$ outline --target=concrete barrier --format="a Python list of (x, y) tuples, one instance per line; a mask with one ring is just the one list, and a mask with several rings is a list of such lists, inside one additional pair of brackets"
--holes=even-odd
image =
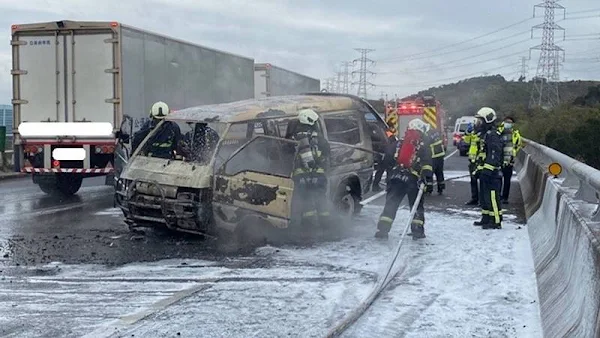
[[(554, 151), (526, 139), (526, 146), (518, 156), (516, 165), (526, 211), (537, 280), (543, 331), (545, 337), (600, 337), (600, 248), (597, 236), (600, 224), (594, 221), (597, 204), (590, 196), (589, 189), (595, 190), (595, 180), (600, 176), (600, 172), (584, 165), (563, 154), (557, 155)], [(558, 179), (548, 175), (547, 168), (551, 162), (559, 162), (565, 169)], [(582, 193), (586, 188), (589, 193)]]

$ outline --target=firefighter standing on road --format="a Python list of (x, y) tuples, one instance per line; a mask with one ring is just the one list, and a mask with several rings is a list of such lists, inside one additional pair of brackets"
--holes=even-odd
[(473, 124), (469, 123), (465, 134), (462, 139), (469, 145), (468, 153), (469, 165), (468, 167), (470, 175), (471, 200), (466, 203), (466, 205), (473, 206), (480, 204), (479, 193), (479, 186), (477, 169), (478, 157), (479, 142), (480, 138), (478, 133), (475, 132)]
[(503, 180), (501, 199), (504, 204), (508, 203), (508, 199), (510, 191), (512, 174), (516, 155), (522, 146), (522, 142), (520, 132), (514, 128), (514, 118), (507, 116), (499, 128), (504, 144), (504, 148), (503, 152), (504, 156), (504, 160), (502, 168)]
[(488, 107), (483, 107), (476, 113), (476, 130), (481, 136), (479, 151), (482, 161), (479, 162), (476, 171), (478, 173), (481, 184), (482, 220), (474, 222), (474, 225), (480, 226), (484, 229), (501, 229), (502, 215), (500, 200), (500, 193), (502, 185), (502, 175), (501, 170), (503, 163), (503, 142), (500, 133), (494, 124), (496, 120), (496, 112), (492, 109)]
[(395, 124), (387, 124), (390, 126), (386, 132), (387, 140), (388, 142), (385, 147), (384, 152), (384, 156), (380, 161), (374, 177), (372, 191), (374, 192), (378, 192), (382, 190), (379, 184), (381, 180), (384, 170), (386, 173), (386, 185), (389, 181), (390, 174), (394, 164), (394, 159), (393, 154), (396, 149), (397, 142), (398, 140), (396, 136), (396, 129), (392, 126)]
[[(437, 190), (438, 194), (442, 194), (445, 187), (445, 183), (443, 171), (444, 169), (444, 161), (445, 151), (442, 137), (441, 133), (437, 129), (430, 128), (427, 133), (430, 141), (430, 145), (432, 160), (433, 174), (435, 175), (437, 183)], [(432, 193), (433, 187), (432, 185), (428, 187), (428, 193)]]
[[(431, 153), (427, 143), (425, 134), (427, 130), (427, 126), (421, 119), (414, 119), (409, 122), (407, 130), (402, 141), (399, 141), (399, 149), (394, 153), (395, 157), (395, 166), (393, 167), (387, 190), (385, 207), (381, 215), (377, 226), (378, 230), (374, 237), (379, 238), (387, 238), (398, 209), (405, 195), (408, 195), (409, 204), (412, 209), (420, 188), (421, 184), (431, 180), (432, 171), (431, 160)], [(411, 224), (411, 228), (413, 239), (425, 238), (424, 227), (424, 202), (422, 197), (419, 202), (415, 216)]]
[(294, 199), (299, 202), (298, 208), (303, 224), (322, 228), (330, 222), (329, 205), (327, 194), (327, 179), (326, 175), (327, 159), (329, 155), (329, 145), (319, 129), (317, 121), (319, 117), (317, 113), (311, 109), (301, 109), (298, 114), (298, 121), (291, 132), (291, 138), (298, 142), (298, 154), (293, 175), (294, 187), (294, 192), (299, 194), (299, 198)]

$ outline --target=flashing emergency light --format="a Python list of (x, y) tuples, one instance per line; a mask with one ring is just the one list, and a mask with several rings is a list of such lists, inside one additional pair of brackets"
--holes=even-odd
[(107, 122), (22, 122), (18, 128), (19, 134), (23, 137), (47, 137), (66, 136), (89, 137), (110, 137), (113, 133), (113, 127), (111, 123)]
[(55, 169), (56, 168), (60, 167), (60, 161), (56, 160), (55, 159), (52, 163), (52, 165)]

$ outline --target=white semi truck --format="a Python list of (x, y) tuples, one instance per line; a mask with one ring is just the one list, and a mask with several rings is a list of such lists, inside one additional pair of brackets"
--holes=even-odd
[(316, 79), (288, 70), (275, 66), (269, 63), (258, 63), (254, 65), (254, 82), (255, 98), (262, 98), (274, 96), (292, 95), (320, 91), (320, 80)]
[(12, 63), (14, 120), (13, 125), (15, 170), (32, 174), (33, 180), (46, 193), (58, 192), (67, 195), (77, 193), (84, 177), (107, 176), (106, 183), (112, 185), (126, 159), (131, 142), (126, 142), (147, 120), (150, 107), (155, 101), (164, 101), (173, 109), (208, 104), (223, 103), (252, 98), (254, 94), (254, 59), (234, 55), (145, 31), (115, 22), (60, 21), (17, 25), (12, 25)]

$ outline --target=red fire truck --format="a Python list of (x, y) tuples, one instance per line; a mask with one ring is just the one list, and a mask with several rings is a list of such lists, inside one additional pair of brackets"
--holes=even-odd
[(444, 147), (447, 148), (447, 142), (448, 142), (444, 124), (445, 118), (445, 112), (440, 103), (433, 95), (415, 95), (401, 99), (397, 103), (386, 110), (386, 115), (393, 114), (397, 114), (397, 122), (396, 129), (399, 137), (402, 138), (407, 128), (409, 121), (415, 118), (419, 118), (431, 125), (431, 127), (438, 130), (443, 136)]

